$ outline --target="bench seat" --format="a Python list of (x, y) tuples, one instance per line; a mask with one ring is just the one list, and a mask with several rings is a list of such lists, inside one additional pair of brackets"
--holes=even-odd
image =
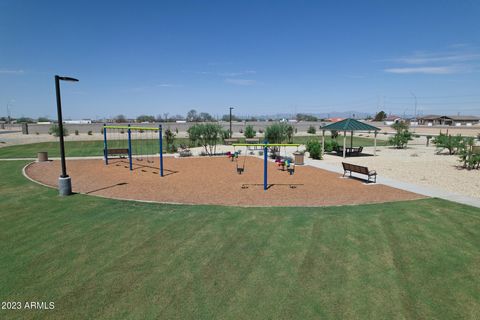
[(367, 181), (369, 183), (371, 182), (376, 183), (376, 178), (377, 174), (375, 170), (369, 170), (368, 167), (356, 165), (348, 163), (342, 162), (342, 164), (344, 172), (343, 176), (345, 176), (348, 172), (350, 177), (352, 176), (352, 172), (353, 172), (361, 174), (368, 176)]

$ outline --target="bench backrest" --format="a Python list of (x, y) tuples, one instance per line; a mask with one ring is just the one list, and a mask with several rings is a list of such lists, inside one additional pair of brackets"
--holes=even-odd
[(107, 149), (108, 155), (113, 155), (124, 154), (128, 154), (128, 148), (110, 148), (112, 149)]
[(359, 173), (368, 175), (369, 173), (368, 167), (361, 166), (342, 162), (342, 167), (343, 165), (344, 170), (346, 170)]

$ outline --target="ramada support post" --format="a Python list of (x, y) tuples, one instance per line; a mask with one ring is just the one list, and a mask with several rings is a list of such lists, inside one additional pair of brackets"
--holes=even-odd
[(105, 122), (103, 126), (104, 144), (104, 155), (105, 165), (108, 165), (108, 153), (107, 136), (107, 130)]
[(264, 189), (266, 192), (268, 185), (267, 178), (268, 160), (268, 148), (266, 144), (264, 147)]
[(128, 136), (128, 150), (129, 164), (129, 168), (131, 172), (133, 170), (132, 157), (132, 148), (131, 135), (131, 131), (130, 124), (128, 124), (128, 130), (127, 128)]
[(343, 142), (343, 158), (347, 157), (346, 156), (346, 131), (344, 131)]
[(321, 156), (322, 160), (324, 158), (325, 142), (325, 130), (322, 130), (322, 137), (321, 144), (322, 142), (321, 151)]
[(378, 131), (375, 131), (374, 134), (374, 156), (376, 156), (377, 142), (377, 135)]
[[(160, 160), (160, 176), (162, 177), (164, 176), (163, 163), (163, 140), (162, 129), (162, 125), (159, 125), (159, 136)], [(168, 149), (168, 146), (167, 147)]]

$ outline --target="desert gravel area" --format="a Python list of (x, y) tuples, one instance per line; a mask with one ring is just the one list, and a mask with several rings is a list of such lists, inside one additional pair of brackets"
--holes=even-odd
[[(366, 166), (372, 170), (376, 170), (379, 176), (382, 176), (396, 180), (448, 191), (455, 193), (473, 197), (480, 198), (480, 170), (472, 170), (470, 171), (460, 168), (460, 163), (457, 155), (440, 154), (436, 154), (436, 148), (418, 145), (410, 146), (406, 149), (395, 149), (388, 147), (377, 147), (377, 157), (370, 156), (345, 158), (345, 162)], [(336, 164), (341, 168), (342, 157), (327, 154), (324, 161), (327, 163)], [(363, 153), (373, 154), (373, 147), (365, 147)]]

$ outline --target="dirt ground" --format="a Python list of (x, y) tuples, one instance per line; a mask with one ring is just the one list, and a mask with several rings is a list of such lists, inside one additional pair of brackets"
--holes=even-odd
[[(171, 203), (202, 204), (211, 204), (235, 206), (311, 206), (348, 205), (419, 199), (424, 196), (378, 184), (366, 184), (360, 180), (340, 177), (341, 175), (309, 166), (297, 166), (293, 175), (281, 170), (271, 161), (268, 166), (269, 190), (263, 191), (263, 160), (251, 156), (245, 158), (245, 172), (240, 176), (236, 171), (236, 164), (225, 157), (203, 158), (182, 158), (164, 157), (165, 177), (159, 177), (158, 161), (153, 163), (135, 160), (133, 171), (128, 170), (128, 161), (124, 159), (111, 160), (107, 167), (102, 160), (67, 160), (67, 170), (72, 179), (72, 187), (75, 192), (113, 198), (142, 200)], [(26, 174), (32, 179), (51, 186), (56, 186), (60, 170), (60, 161), (32, 163), (26, 170)], [(243, 164), (244, 157), (240, 157), (239, 166)]]

